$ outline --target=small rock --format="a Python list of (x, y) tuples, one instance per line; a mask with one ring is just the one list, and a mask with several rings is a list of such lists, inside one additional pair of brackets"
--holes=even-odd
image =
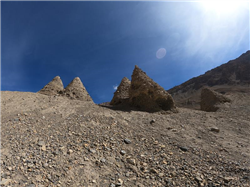
[(149, 170), (151, 171), (149, 172), (153, 173), (157, 173), (159, 172), (155, 169), (153, 168)]
[(44, 163), (43, 166), (44, 167), (48, 167), (48, 163)]
[(216, 127), (212, 127), (211, 129), (210, 127), (210, 131), (218, 133), (220, 132), (220, 129)]
[(127, 177), (131, 176), (130, 175), (130, 173), (128, 172), (124, 175)]
[(39, 141), (38, 144), (40, 146), (45, 146), (45, 142), (43, 141)]
[(118, 179), (116, 185), (118, 186), (122, 186), (123, 182), (123, 180), (122, 179)]
[(160, 145), (161, 148), (165, 148), (166, 146), (162, 144), (163, 145)]
[(44, 145), (42, 145), (41, 149), (42, 151), (46, 151), (46, 146)]
[(127, 144), (131, 144), (131, 140), (127, 139), (126, 139), (123, 141)]
[(135, 159), (128, 158), (127, 161), (129, 164), (135, 165), (136, 164)]
[(163, 177), (164, 175), (164, 173), (159, 173), (158, 175), (159, 177)]
[(116, 187), (116, 185), (112, 183), (111, 182), (110, 187)]
[(151, 124), (155, 123), (155, 119), (153, 119), (150, 121), (150, 125)]
[(195, 179), (199, 182), (203, 181), (202, 180), (200, 176), (196, 176), (196, 178)]
[(100, 162), (105, 163), (106, 161), (106, 159), (102, 158), (100, 161)]
[(184, 146), (180, 146), (179, 148), (183, 151), (185, 152), (188, 151), (188, 148)]
[(126, 153), (126, 151), (125, 150), (121, 150), (120, 153), (121, 155), (125, 155)]
[(233, 177), (224, 177), (224, 181), (227, 183), (234, 179)]
[(53, 151), (52, 154), (55, 155), (59, 155), (59, 151), (57, 150), (55, 151)]
[(73, 150), (69, 149), (67, 153), (70, 154), (74, 153), (73, 152)]
[(92, 149), (89, 149), (90, 152), (94, 154), (95, 152), (96, 154), (96, 150)]

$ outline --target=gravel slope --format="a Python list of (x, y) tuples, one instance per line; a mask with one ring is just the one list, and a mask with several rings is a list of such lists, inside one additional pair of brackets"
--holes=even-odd
[(30, 187), (55, 186), (113, 186), (125, 186), (129, 187), (136, 186), (250, 186), (250, 97), (248, 93), (236, 93), (228, 96), (233, 100), (232, 104), (224, 104), (217, 113), (180, 108), (178, 113), (151, 113), (126, 110), (122, 111), (96, 105), (90, 102), (71, 100), (64, 97), (48, 96), (37, 93), (1, 91), (1, 186), (26, 186)]

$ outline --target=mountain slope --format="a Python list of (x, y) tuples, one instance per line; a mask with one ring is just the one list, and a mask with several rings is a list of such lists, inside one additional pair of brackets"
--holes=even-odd
[(177, 106), (179, 106), (198, 109), (199, 108), (201, 88), (204, 86), (212, 87), (213, 90), (220, 92), (224, 94), (229, 94), (233, 92), (250, 92), (250, 51), (243, 54), (235, 60), (232, 60), (227, 63), (208, 71), (204, 74), (189, 80), (184, 83), (169, 90), (168, 91), (172, 96), (176, 102)]

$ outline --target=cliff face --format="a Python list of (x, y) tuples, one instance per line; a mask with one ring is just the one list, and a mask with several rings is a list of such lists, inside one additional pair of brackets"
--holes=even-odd
[(176, 102), (177, 106), (196, 108), (199, 108), (200, 96), (201, 91), (202, 87), (207, 86), (212, 87), (213, 90), (223, 93), (223, 94), (231, 92), (248, 92), (250, 83), (250, 51), (243, 54), (235, 60), (232, 60), (227, 63), (208, 71), (204, 74), (189, 80), (184, 83), (169, 90), (168, 91), (173, 97)]

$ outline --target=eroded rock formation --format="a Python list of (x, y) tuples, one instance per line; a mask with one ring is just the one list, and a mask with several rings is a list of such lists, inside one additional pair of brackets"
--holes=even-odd
[(52, 81), (47, 84), (44, 88), (39, 91), (38, 92), (38, 93), (51, 96), (56, 95), (66, 96), (67, 97), (71, 99), (75, 99), (83, 101), (92, 101), (92, 99), (84, 86), (81, 81), (79, 77), (77, 77), (73, 80), (71, 82), (64, 90), (64, 87), (62, 81), (59, 76), (56, 76)]
[(51, 95), (49, 96), (59, 94), (63, 92), (64, 88), (61, 78), (58, 76), (55, 77), (55, 78), (46, 85), (39, 91), (38, 92), (38, 93), (46, 95)]
[(176, 109), (174, 101), (170, 94), (166, 91), (159, 85), (146, 75), (146, 73), (141, 70), (141, 69), (137, 66), (136, 65), (132, 75), (131, 84), (129, 94), (129, 101), (130, 105), (139, 109), (140, 110), (151, 112), (154, 112), (162, 110), (169, 110), (176, 111)]
[(73, 79), (65, 89), (64, 91), (64, 95), (65, 95), (71, 99), (75, 99), (83, 101), (92, 101), (92, 99), (84, 86), (79, 77), (75, 77), (77, 78)]
[(110, 103), (112, 105), (128, 104), (129, 98), (129, 91), (131, 83), (129, 79), (126, 77), (124, 77), (121, 82), (114, 94), (113, 98)]

